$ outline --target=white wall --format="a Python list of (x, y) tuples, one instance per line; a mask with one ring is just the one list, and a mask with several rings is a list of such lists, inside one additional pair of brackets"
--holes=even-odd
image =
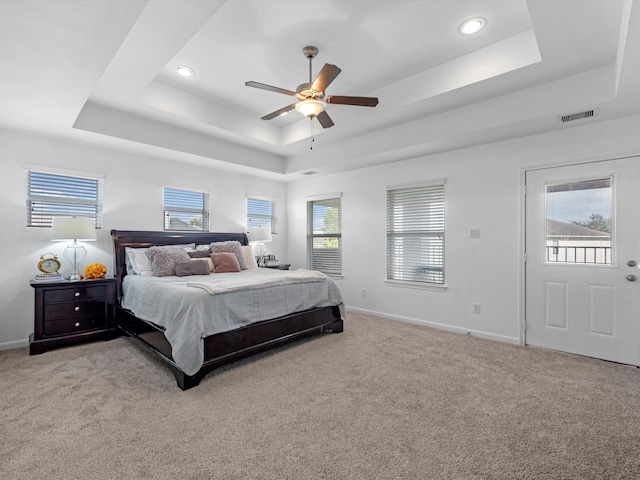
[[(343, 279), (336, 280), (350, 309), (377, 313), (386, 316), (516, 342), (520, 339), (519, 317), (521, 309), (522, 174), (525, 168), (543, 165), (574, 163), (640, 154), (640, 115), (615, 121), (585, 124), (557, 132), (486, 145), (327, 176), (311, 177), (288, 185), (140, 155), (15, 132), (0, 131), (0, 161), (4, 259), (0, 273), (0, 349), (24, 345), (33, 328), (33, 291), (28, 282), (35, 275), (39, 255), (45, 252), (61, 253), (65, 245), (49, 241), (49, 229), (25, 228), (26, 166), (37, 165), (105, 175), (104, 228), (98, 233), (99, 241), (90, 245), (88, 261), (100, 261), (112, 269), (110, 229), (162, 230), (162, 189), (165, 185), (209, 191), (211, 195), (211, 231), (242, 231), (245, 224), (245, 194), (274, 197), (279, 214), (278, 235), (268, 247), (293, 268), (306, 266), (306, 197), (335, 192), (343, 192)], [(447, 291), (440, 292), (385, 285), (386, 227), (386, 186), (446, 177), (446, 231), (445, 250)], [(481, 228), (481, 239), (468, 239), (468, 229)], [(482, 303), (481, 315), (472, 314), (471, 303)], [(362, 287), (368, 290), (367, 298), (360, 295)]]
[[(288, 194), (289, 247), (288, 260), (295, 267), (305, 266), (306, 197), (342, 191), (343, 247), (343, 278), (336, 280), (344, 295), (348, 308), (480, 335), (516, 343), (521, 341), (519, 317), (523, 305), (521, 299), (523, 212), (523, 171), (528, 167), (599, 160), (640, 153), (640, 115), (616, 121), (589, 123), (560, 131), (418, 158), (324, 177), (312, 177), (289, 185)], [(386, 274), (386, 186), (426, 181), (445, 177), (445, 279), (448, 289), (444, 292), (390, 286), (384, 282)], [(469, 239), (469, 228), (481, 229), (481, 238)], [(481, 303), (481, 314), (472, 314), (472, 303)], [(367, 288), (367, 297), (362, 296), (362, 288)]]
[(210, 231), (240, 232), (246, 230), (246, 195), (253, 195), (272, 198), (279, 213), (278, 234), (268, 246), (270, 251), (281, 257), (286, 257), (286, 187), (284, 183), (223, 172), (194, 165), (173, 163), (166, 160), (88, 145), (34, 135), (0, 130), (0, 167), (2, 187), (0, 191), (3, 231), (2, 242), (3, 260), (0, 272), (0, 349), (26, 345), (29, 334), (33, 331), (33, 291), (28, 282), (35, 276), (40, 255), (47, 252), (58, 254), (61, 259), (65, 243), (50, 241), (50, 229), (25, 228), (26, 220), (27, 168), (37, 166), (71, 172), (104, 175), (104, 221), (96, 242), (85, 242), (89, 255), (84, 263), (101, 262), (108, 267), (108, 275), (114, 272), (110, 229), (163, 230), (163, 186), (168, 186), (210, 192)]

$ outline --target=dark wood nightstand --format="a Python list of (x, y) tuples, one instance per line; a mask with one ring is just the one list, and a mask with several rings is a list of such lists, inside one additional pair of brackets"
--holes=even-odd
[(31, 285), (35, 290), (35, 302), (34, 333), (29, 337), (30, 354), (39, 354), (56, 347), (102, 339), (110, 339), (118, 336), (114, 323), (115, 293), (115, 278), (106, 278), (93, 280), (75, 281), (32, 281)]

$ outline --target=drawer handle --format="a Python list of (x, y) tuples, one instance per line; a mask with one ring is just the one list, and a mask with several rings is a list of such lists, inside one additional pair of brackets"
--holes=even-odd
[(77, 321), (75, 324), (75, 327), (79, 327), (80, 325), (79, 321), (78, 323)]
[(73, 309), (77, 312), (81, 309), (79, 308), (81, 307), (77, 306)]
[(80, 296), (80, 292), (76, 292), (75, 295), (75, 297), (79, 297)]

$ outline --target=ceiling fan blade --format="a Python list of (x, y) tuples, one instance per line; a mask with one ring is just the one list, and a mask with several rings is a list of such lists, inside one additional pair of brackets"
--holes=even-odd
[(324, 92), (327, 87), (338, 75), (341, 71), (341, 69), (335, 65), (329, 64), (325, 64), (321, 70), (318, 74), (312, 85), (312, 89), (318, 92)]
[(289, 105), (262, 117), (260, 118), (263, 120), (270, 120), (279, 116), (289, 111), (294, 109), (296, 104), (295, 103), (290, 105)]
[(253, 81), (249, 81), (245, 82), (246, 86), (257, 88), (287, 95), (292, 96), (296, 95), (296, 92), (289, 90), (257, 82)]
[(335, 124), (334, 123), (330, 117), (324, 109), (320, 114), (318, 114), (316, 118), (317, 118), (322, 127), (326, 129), (331, 127)]
[(368, 97), (346, 96), (329, 96), (324, 100), (328, 103), (333, 104), (349, 105), (360, 106), (375, 107), (378, 103), (378, 97)]

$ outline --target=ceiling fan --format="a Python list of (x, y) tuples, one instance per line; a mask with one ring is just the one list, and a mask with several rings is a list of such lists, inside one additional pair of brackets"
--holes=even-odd
[(374, 97), (342, 96), (333, 95), (325, 96), (325, 90), (341, 71), (336, 65), (325, 64), (314, 80), (312, 80), (312, 62), (319, 50), (313, 46), (307, 46), (302, 49), (305, 57), (309, 59), (309, 82), (299, 85), (295, 92), (285, 89), (253, 81), (244, 82), (247, 86), (298, 97), (299, 102), (289, 105), (262, 117), (262, 120), (270, 120), (286, 113), (295, 108), (298, 112), (310, 118), (316, 118), (323, 128), (330, 128), (335, 124), (325, 110), (327, 104), (333, 104), (375, 107), (378, 103), (378, 98)]

